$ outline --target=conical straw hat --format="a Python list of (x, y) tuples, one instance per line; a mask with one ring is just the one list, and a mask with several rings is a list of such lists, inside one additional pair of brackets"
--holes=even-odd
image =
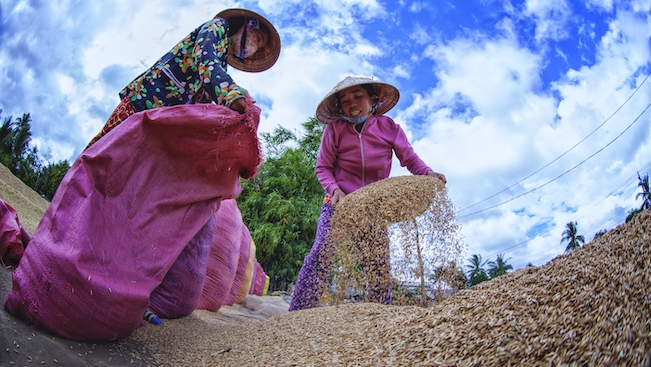
[(369, 84), (374, 88), (378, 103), (374, 115), (383, 115), (396, 105), (400, 97), (398, 89), (391, 85), (372, 78), (362, 77), (356, 77), (348, 76), (334, 87), (322, 100), (319, 104), (316, 111), (316, 118), (323, 123), (328, 123), (339, 120), (340, 108), (337, 94), (346, 89), (353, 86)]
[(228, 55), (227, 63), (236, 69), (248, 72), (260, 72), (269, 69), (277, 60), (279, 56), (281, 47), (281, 43), (279, 35), (274, 26), (264, 17), (250, 10), (237, 8), (223, 10), (214, 17), (224, 19), (229, 23), (230, 31), (229, 37), (234, 34), (245, 24), (247, 19), (257, 18), (261, 29), (267, 30), (269, 34), (269, 39), (266, 45), (251, 56), (246, 58), (244, 63), (239, 60), (233, 55)]

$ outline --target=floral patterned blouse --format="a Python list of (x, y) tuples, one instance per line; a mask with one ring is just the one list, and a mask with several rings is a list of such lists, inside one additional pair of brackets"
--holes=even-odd
[(120, 92), (120, 99), (128, 97), (136, 112), (160, 107), (192, 103), (215, 103), (228, 106), (236, 99), (244, 96), (244, 90), (233, 82), (232, 78), (227, 73), (227, 57), (231, 39), (228, 35), (229, 27), (227, 21), (221, 18), (215, 18), (204, 23), (183, 39), (149, 69), (136, 78)]

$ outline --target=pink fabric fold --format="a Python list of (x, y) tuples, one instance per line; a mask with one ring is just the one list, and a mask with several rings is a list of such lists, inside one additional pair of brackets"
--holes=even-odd
[(241, 190), (239, 179), (253, 176), (261, 160), (257, 131), (260, 110), (254, 105), (248, 105), (247, 114), (243, 115), (219, 105), (197, 104), (160, 108), (134, 114), (81, 154), (65, 176), (13, 274), (13, 288), (4, 304), (8, 311), (25, 319), (36, 326), (70, 339), (82, 341), (107, 341), (125, 337), (143, 323), (143, 313), (150, 303), (150, 296), (163, 282), (165, 276), (191, 241), (212, 241), (212, 236), (199, 233), (212, 218), (222, 199), (237, 197)]

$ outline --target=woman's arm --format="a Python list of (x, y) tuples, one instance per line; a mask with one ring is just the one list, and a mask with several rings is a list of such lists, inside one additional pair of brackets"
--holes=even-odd
[(243, 113), (243, 104), (232, 106), (233, 102), (246, 96), (245, 90), (236, 84), (227, 72), (227, 65), (228, 49), (230, 46), (230, 39), (228, 36), (228, 23), (224, 20), (220, 18), (214, 18), (204, 24), (198, 32), (194, 50), (194, 54), (198, 76), (197, 82), (203, 83), (203, 88), (214, 102), (229, 107), (240, 108)]
[(337, 159), (337, 149), (335, 143), (335, 131), (331, 124), (328, 124), (323, 133), (319, 152), (315, 168), (315, 173), (319, 181), (326, 192), (334, 197), (335, 190), (340, 188), (335, 178), (335, 166)]

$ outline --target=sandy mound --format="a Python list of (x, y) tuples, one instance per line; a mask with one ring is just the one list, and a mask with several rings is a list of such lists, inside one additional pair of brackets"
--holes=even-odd
[[(0, 321), (0, 365), (28, 365), (97, 366), (403, 366), (548, 366), (552, 365), (607, 366), (651, 366), (651, 261), (651, 212), (647, 211), (580, 249), (556, 258), (544, 266), (522, 269), (459, 293), (431, 308), (385, 306), (374, 304), (350, 304), (312, 309), (285, 314), (283, 302), (278, 296), (267, 302), (253, 298), (241, 305), (222, 309), (218, 312), (196, 311), (188, 317), (166, 321), (158, 326), (149, 324), (135, 331), (130, 337), (116, 343), (88, 344), (67, 341), (30, 329), (25, 323), (4, 312)], [(7, 200), (17, 211), (27, 229), (30, 201), (14, 202)], [(10, 269), (0, 272), (0, 294), (4, 301), (10, 288)], [(7, 198), (8, 179), (0, 184), (0, 198)]]
[(0, 163), (0, 199), (12, 206), (17, 211), (21, 225), (28, 231), (31, 236), (36, 228), (49, 204), (49, 202), (34, 191), (15, 176), (11, 172), (8, 168)]

